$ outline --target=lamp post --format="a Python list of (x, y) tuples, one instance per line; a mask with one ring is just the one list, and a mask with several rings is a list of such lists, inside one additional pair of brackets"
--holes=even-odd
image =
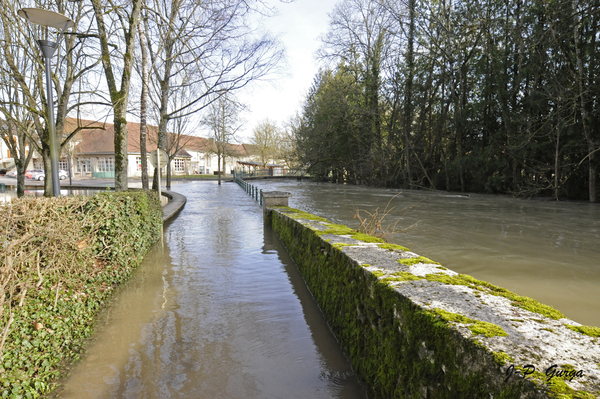
[(18, 15), (32, 23), (55, 28), (61, 30), (59, 38), (57, 42), (38, 39), (35, 29), (33, 29), (34, 36), (45, 58), (45, 68), (47, 96), (49, 119), (49, 138), (52, 184), (54, 196), (60, 196), (60, 191), (58, 157), (53, 97), (51, 75), (51, 59), (59, 44), (66, 29), (74, 26), (74, 22), (66, 16), (52, 11), (34, 8), (24, 8), (18, 11)]

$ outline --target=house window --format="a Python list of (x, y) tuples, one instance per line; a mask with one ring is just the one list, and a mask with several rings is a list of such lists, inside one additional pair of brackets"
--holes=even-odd
[(98, 158), (98, 172), (113, 172), (114, 170), (114, 159), (112, 158)]
[(184, 168), (185, 164), (183, 159), (175, 159), (174, 162), (174, 168), (175, 172), (184, 172)]
[(82, 158), (84, 159), (78, 159), (77, 162), (77, 172), (80, 173), (90, 173), (91, 171), (91, 163), (90, 159)]
[(137, 171), (141, 171), (142, 169), (141, 157), (136, 157), (136, 169)]
[(62, 170), (66, 170), (64, 171), (68, 170), (68, 162), (66, 161), (59, 161), (59, 169)]

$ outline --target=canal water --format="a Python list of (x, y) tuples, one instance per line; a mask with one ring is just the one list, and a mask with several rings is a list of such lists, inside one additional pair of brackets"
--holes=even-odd
[(264, 227), (261, 207), (237, 186), (230, 183), (219, 186), (213, 182), (189, 182), (175, 185), (173, 189), (187, 197), (188, 201), (181, 213), (165, 227), (164, 247), (156, 246), (127, 284), (123, 286), (101, 316), (97, 331), (81, 361), (75, 364), (56, 395), (62, 398), (310, 398), (366, 398), (364, 392), (287, 252), (271, 229)]
[(585, 325), (600, 326), (600, 204), (516, 199), (502, 196), (409, 190), (398, 190), (292, 180), (257, 180), (250, 182), (265, 191), (287, 191), (292, 193), (289, 205), (355, 228), (359, 227), (359, 221), (354, 217), (357, 208), (374, 214), (378, 208), (380, 215), (389, 203), (389, 209), (393, 208), (384, 221), (384, 226), (398, 222), (395, 233), (385, 237), (391, 242), (405, 246), (417, 253), (432, 259), (457, 272), (467, 274), (553, 306), (563, 312), (567, 317)]

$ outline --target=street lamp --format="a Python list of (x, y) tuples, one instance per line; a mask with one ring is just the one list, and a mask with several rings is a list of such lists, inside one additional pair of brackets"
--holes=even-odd
[(50, 60), (58, 46), (66, 29), (74, 26), (74, 22), (66, 16), (52, 11), (34, 8), (24, 8), (18, 11), (19, 16), (26, 19), (30, 22), (44, 26), (56, 28), (61, 30), (59, 38), (57, 42), (38, 39), (37, 34), (35, 29), (33, 29), (34, 36), (45, 58), (45, 69), (49, 118), (50, 151), (51, 169), (53, 196), (59, 196), (60, 192), (58, 157), (58, 152), (56, 138), (56, 131), (51, 77)]

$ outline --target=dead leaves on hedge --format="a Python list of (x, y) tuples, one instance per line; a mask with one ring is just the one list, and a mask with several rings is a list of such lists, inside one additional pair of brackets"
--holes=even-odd
[(47, 284), (56, 288), (55, 304), (61, 289), (72, 287), (80, 282), (82, 273), (89, 273), (91, 278), (100, 272), (96, 266), (103, 263), (95, 258), (99, 255), (93, 253), (95, 231), (102, 222), (88, 212), (84, 211), (87, 199), (83, 197), (31, 198), (24, 197), (0, 208), (0, 244), (3, 250), (0, 259), (0, 354), (13, 318), (13, 309), (17, 306), (22, 306), (29, 296), (33, 296), (43, 286)]

